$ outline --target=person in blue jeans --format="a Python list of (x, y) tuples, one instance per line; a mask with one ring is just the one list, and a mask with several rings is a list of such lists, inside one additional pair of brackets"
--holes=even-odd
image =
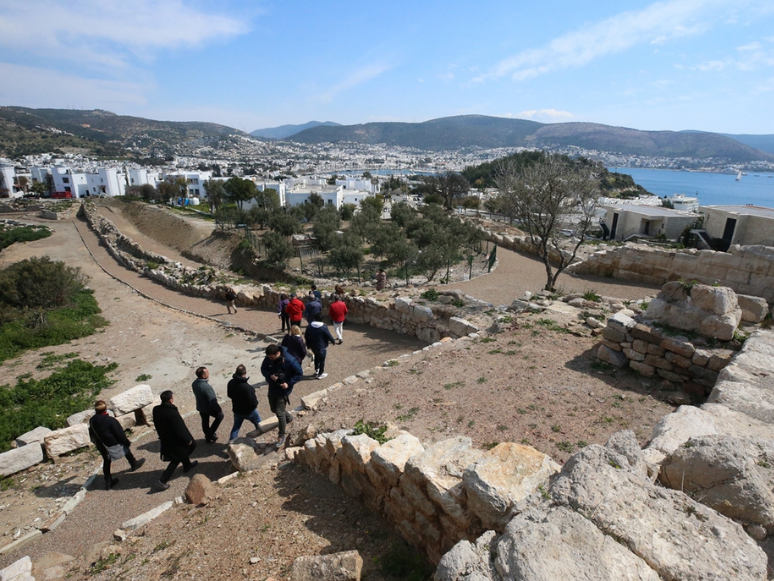
[(244, 421), (248, 420), (253, 423), (258, 430), (261, 419), (257, 409), (258, 402), (254, 386), (249, 384), (245, 366), (240, 364), (237, 368), (227, 386), (227, 395), (232, 401), (232, 409), (234, 416), (234, 424), (229, 437), (230, 442), (236, 439), (239, 435), (239, 431)]
[(296, 358), (290, 355), (286, 347), (273, 344), (266, 347), (266, 355), (261, 367), (261, 372), (268, 384), (268, 397), (271, 411), (276, 414), (278, 421), (278, 438), (276, 446), (280, 448), (285, 442), (286, 425), (293, 421), (293, 415), (286, 410), (289, 405), (289, 398), (294, 386), (303, 376), (301, 365)]
[(322, 321), (322, 316), (319, 312), (315, 317), (315, 319), (307, 328), (305, 332), (305, 341), (307, 346), (314, 354), (314, 362), (316, 379), (323, 379), (328, 376), (325, 372), (325, 361), (327, 354), (327, 348), (328, 344), (336, 344), (328, 328)]

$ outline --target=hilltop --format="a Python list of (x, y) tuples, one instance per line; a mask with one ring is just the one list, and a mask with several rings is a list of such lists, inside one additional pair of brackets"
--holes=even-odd
[(250, 132), (251, 136), (260, 138), (279, 139), (285, 139), (302, 131), (319, 126), (340, 126), (340, 124), (329, 121), (323, 122), (311, 121), (304, 124), (289, 124), (271, 128), (258, 129)]

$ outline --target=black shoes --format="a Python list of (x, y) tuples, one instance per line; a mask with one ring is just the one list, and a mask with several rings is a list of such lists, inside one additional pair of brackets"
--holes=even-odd
[(110, 490), (118, 484), (119, 480), (118, 478), (111, 478), (108, 482), (106, 479), (105, 488), (106, 490)]
[(137, 460), (130, 466), (130, 471), (133, 472), (137, 470), (146, 462), (146, 458), (142, 458)]
[(213, 434), (211, 437), (207, 438), (206, 439), (206, 443), (215, 443), (218, 439), (218, 438), (217, 434)]
[(186, 473), (193, 469), (194, 468), (199, 464), (198, 460), (193, 460), (187, 468), (185, 467), (183, 468), (183, 472)]
[(159, 480), (153, 484), (153, 488), (159, 491), (163, 491), (168, 489), (170, 488), (170, 484)]

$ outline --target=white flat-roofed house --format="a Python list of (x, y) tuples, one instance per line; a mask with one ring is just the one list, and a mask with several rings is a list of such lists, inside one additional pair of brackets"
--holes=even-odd
[(157, 172), (150, 171), (146, 168), (127, 168), (127, 178), (130, 186), (136, 186), (149, 185), (156, 187), (159, 181), (159, 177)]
[(606, 211), (604, 224), (608, 230), (607, 234), (610, 240), (625, 241), (633, 237), (657, 237), (663, 235), (669, 240), (677, 240), (687, 225), (692, 225), (699, 216), (695, 214), (677, 211), (666, 208), (633, 204), (603, 206)]
[(705, 216), (703, 226), (709, 236), (724, 241), (720, 249), (725, 250), (732, 245), (759, 245), (774, 246), (774, 209), (765, 207), (748, 205), (730, 205), (728, 206), (701, 206), (700, 210)]
[(23, 197), (23, 192), (18, 191), (18, 188), (14, 186), (16, 177), (15, 166), (11, 165), (0, 165), (0, 197), (9, 198)]
[(208, 180), (212, 178), (212, 171), (192, 171), (190, 172), (178, 172), (165, 174), (164, 179), (173, 184), (177, 178), (181, 178), (185, 179), (187, 186), (187, 198), (200, 198), (206, 193), (206, 189), (203, 184)]
[(683, 194), (675, 194), (667, 199), (673, 204), (673, 209), (682, 211), (697, 212), (699, 211), (699, 201), (697, 197), (686, 196)]
[(125, 195), (125, 181), (124, 174), (119, 172), (116, 168), (98, 168), (95, 173), (89, 173), (85, 174), (87, 183), (87, 195), (92, 196), (112, 197)]
[(341, 208), (343, 197), (344, 188), (342, 186), (314, 185), (310, 186), (298, 184), (286, 191), (286, 202), (287, 206), (295, 206), (303, 204), (313, 193), (318, 195), (323, 199), (325, 206), (334, 206), (337, 210)]
[(363, 190), (371, 194), (377, 194), (380, 190), (380, 186), (378, 182), (372, 183), (371, 179), (363, 178), (352, 178), (348, 177), (344, 179), (335, 179), (335, 185), (343, 187), (348, 190)]
[(54, 182), (54, 192), (69, 192), (73, 198), (86, 197), (89, 192), (87, 176), (86, 172), (77, 172), (66, 166), (55, 166), (51, 168), (51, 172)]

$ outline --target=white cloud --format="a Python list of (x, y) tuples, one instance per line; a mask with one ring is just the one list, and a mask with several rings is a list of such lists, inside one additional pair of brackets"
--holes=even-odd
[(233, 17), (204, 12), (185, 4), (183, 0), (133, 0), (129, 2), (114, 0), (69, 0), (65, 2), (54, 0), (2, 0), (0, 14), (0, 46), (18, 53), (39, 56), (54, 60), (74, 61), (85, 64), (119, 67), (128, 65), (133, 58), (151, 59), (158, 50), (198, 46), (214, 40), (246, 33), (249, 29), (246, 23)]
[(325, 102), (331, 102), (335, 96), (350, 90), (355, 87), (367, 82), (391, 69), (393, 66), (379, 63), (375, 63), (363, 67), (353, 72), (321, 95), (321, 100)]
[(553, 121), (560, 120), (565, 120), (574, 118), (574, 115), (570, 112), (553, 109), (535, 109), (531, 110), (527, 110), (520, 112), (513, 116), (516, 118), (537, 120), (540, 119)]
[(438, 73), (437, 78), (443, 81), (448, 82), (452, 81), (456, 78), (455, 77), (454, 73), (450, 72), (446, 73), (439, 74)]
[(0, 102), (7, 104), (22, 104), (29, 107), (46, 107), (61, 108), (63, 105), (86, 109), (99, 108), (113, 110), (124, 105), (136, 106), (145, 104), (147, 100), (145, 95), (155, 88), (153, 82), (103, 80), (78, 76), (46, 69), (20, 66), (0, 62), (0, 78), (4, 79), (0, 87)]
[(558, 70), (581, 67), (596, 59), (621, 52), (641, 44), (660, 45), (676, 38), (700, 34), (709, 29), (716, 20), (726, 18), (741, 6), (761, 4), (760, 0), (670, 0), (654, 3), (642, 10), (621, 13), (598, 23), (590, 25), (554, 39), (544, 47), (528, 49), (501, 61), (487, 73), (475, 79), (482, 81), (508, 76), (519, 81)]

